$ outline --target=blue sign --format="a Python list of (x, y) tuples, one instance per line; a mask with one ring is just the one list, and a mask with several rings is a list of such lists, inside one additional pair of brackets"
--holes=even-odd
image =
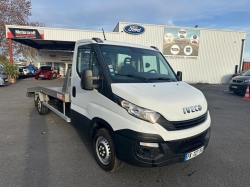
[(137, 25), (128, 25), (124, 27), (124, 31), (129, 34), (134, 34), (135, 35), (144, 33), (145, 29), (144, 27)]

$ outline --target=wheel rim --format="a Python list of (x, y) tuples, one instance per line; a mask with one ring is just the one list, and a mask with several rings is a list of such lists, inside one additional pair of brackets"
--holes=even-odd
[(98, 158), (101, 162), (102, 164), (107, 165), (110, 163), (111, 159), (111, 151), (109, 143), (104, 137), (100, 136), (100, 138), (99, 136), (96, 142), (96, 153), (98, 157)]
[(38, 97), (37, 102), (38, 111), (41, 111), (41, 102), (39, 98)]

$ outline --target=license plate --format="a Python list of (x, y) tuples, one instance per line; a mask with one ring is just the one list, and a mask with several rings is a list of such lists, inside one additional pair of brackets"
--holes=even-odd
[(201, 154), (201, 152), (202, 154), (204, 150), (204, 146), (196, 150), (189, 153), (185, 154), (184, 158), (184, 162), (186, 162), (186, 161), (191, 159)]
[(39, 77), (44, 77), (44, 75), (39, 75)]
[(237, 89), (239, 87), (235, 86), (233, 86), (231, 87)]

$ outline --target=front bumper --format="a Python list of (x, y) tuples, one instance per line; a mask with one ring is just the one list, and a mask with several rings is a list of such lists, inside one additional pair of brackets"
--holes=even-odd
[(229, 86), (229, 90), (235, 92), (241, 93), (245, 93), (248, 85), (249, 87), (250, 85), (249, 83), (230, 83)]
[(203, 146), (204, 146), (205, 150), (208, 145), (209, 140), (210, 136), (210, 128), (201, 133), (192, 137), (187, 138), (178, 140), (162, 142), (157, 142), (159, 146), (158, 148), (152, 147), (141, 146), (138, 141), (132, 140), (113, 132), (112, 135), (114, 141), (116, 153), (117, 158), (127, 163), (135, 166), (144, 167), (157, 167), (164, 166), (172, 164), (179, 162), (183, 162), (185, 154), (193, 151)]
[(48, 74), (40, 74), (36, 77), (44, 79), (51, 79), (52, 77), (52, 75)]
[(11, 83), (9, 83), (7, 78), (0, 78), (0, 85), (9, 85)]
[(32, 76), (33, 74), (31, 72), (25, 73), (24, 71), (24, 75), (27, 76)]

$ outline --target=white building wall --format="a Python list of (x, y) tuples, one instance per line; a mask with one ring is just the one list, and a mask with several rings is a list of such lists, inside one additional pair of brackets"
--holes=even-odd
[(59, 62), (63, 63), (67, 62), (68, 63), (72, 63), (73, 56), (73, 52), (69, 52), (55, 51), (44, 50), (40, 50), (38, 53), (38, 61), (43, 62)]
[(131, 43), (148, 46), (153, 46), (158, 47), (159, 50), (162, 51), (163, 45), (163, 39), (164, 27), (162, 26), (146, 24), (138, 24), (145, 28), (145, 32), (143, 34), (135, 35), (129, 34), (124, 31), (123, 30), (124, 27), (130, 24), (135, 24), (133, 23), (119, 22), (120, 40), (118, 41)]

